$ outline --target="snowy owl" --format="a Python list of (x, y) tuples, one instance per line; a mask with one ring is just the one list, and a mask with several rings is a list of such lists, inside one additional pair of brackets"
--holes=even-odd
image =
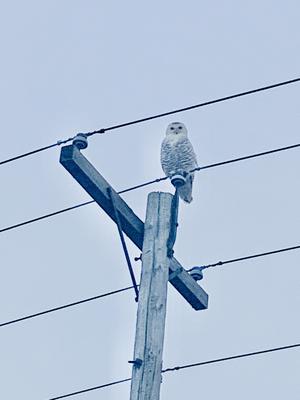
[[(177, 173), (181, 174), (186, 173), (197, 167), (197, 160), (192, 145), (187, 136), (187, 130), (184, 124), (179, 122), (174, 122), (169, 124), (166, 131), (166, 136), (162, 142), (161, 151), (161, 163), (164, 173), (170, 178)], [(194, 173), (189, 173), (186, 177), (186, 183), (178, 189), (178, 193), (181, 199), (188, 203), (192, 202), (192, 186), (194, 178)]]

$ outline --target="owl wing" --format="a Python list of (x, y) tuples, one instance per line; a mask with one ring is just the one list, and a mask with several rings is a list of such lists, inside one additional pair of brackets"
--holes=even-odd
[(188, 172), (198, 166), (196, 156), (191, 143), (188, 138), (184, 138), (180, 140), (175, 142), (175, 141), (167, 137), (162, 141), (161, 152), (161, 162), (162, 168), (165, 173), (169, 177), (173, 175), (176, 171), (181, 170)]
[[(197, 159), (192, 145), (188, 138), (186, 137), (177, 142), (167, 137), (162, 141), (161, 152), (161, 162), (162, 168), (166, 175), (166, 176), (170, 177), (178, 171), (188, 172), (192, 170), (197, 167)], [(186, 179), (186, 183), (181, 187), (178, 190), (179, 195), (185, 202), (190, 203), (192, 200), (192, 188), (194, 177), (194, 173), (190, 173)]]

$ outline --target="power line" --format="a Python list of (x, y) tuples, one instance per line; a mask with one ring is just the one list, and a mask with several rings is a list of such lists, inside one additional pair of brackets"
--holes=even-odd
[(246, 353), (232, 356), (205, 361), (196, 363), (188, 364), (176, 367), (166, 369), (162, 371), (163, 373), (168, 372), (178, 371), (178, 370), (190, 368), (209, 364), (222, 362), (231, 360), (236, 359), (248, 357), (264, 354), (278, 351), (285, 350), (293, 348), (300, 347), (300, 343), (296, 343), (298, 344), (294, 344), (280, 347), (263, 350), (254, 352)]
[[(40, 312), (32, 314), (26, 316), (11, 320), (6, 322), (0, 323), (0, 327), (1, 327), (17, 323), (44, 315), (50, 313), (54, 312), (85, 303), (109, 296), (123, 292), (134, 288), (134, 286), (129, 286), (131, 287), (127, 287), (119, 289), (106, 293), (67, 304)], [(228, 260), (224, 261), (220, 261), (215, 263), (206, 265), (202, 267), (204, 269), (212, 267), (215, 267), (227, 264), (250, 259), (254, 259), (254, 258), (277, 254), (283, 252), (292, 251), (298, 249), (300, 249), (300, 245), (296, 245), (298, 246), (289, 247), (275, 250), (271, 251), (247, 256)]]
[(296, 246), (279, 249), (267, 252), (254, 254), (238, 258), (221, 261), (211, 264), (205, 265), (201, 268), (203, 269), (207, 269), (208, 268), (221, 266), (227, 264), (243, 261), (256, 258), (263, 257), (293, 250), (300, 249), (300, 244)]
[[(256, 153), (232, 159), (226, 160), (219, 162), (198, 167), (192, 170), (191, 172), (196, 172), (225, 165), (259, 157), (269, 155), (280, 152), (294, 149), (300, 147), (300, 143), (292, 145), (274, 149), (269, 150), (264, 152)], [(80, 203), (76, 205), (69, 207), (32, 219), (15, 224), (4, 228), (0, 229), (0, 233), (14, 229), (51, 217), (89, 204), (96, 203), (92, 200), (86, 202)], [(169, 179), (165, 176), (163, 177), (157, 178), (138, 185), (132, 186), (126, 189), (119, 191), (118, 194), (122, 194), (148, 186)]]
[(24, 158), (37, 153), (42, 152), (44, 151), (60, 145), (65, 144), (74, 139), (74, 137), (72, 137), (65, 140), (60, 140), (53, 144), (43, 147), (39, 148), (29, 152), (21, 154), (5, 160), (1, 161), (0, 160), (0, 165), (2, 165), (15, 161), (19, 159)]
[(97, 386), (90, 388), (85, 389), (67, 394), (56, 397), (49, 399), (50, 400), (57, 400), (73, 396), (78, 395), (96, 390), (102, 389), (107, 387), (117, 385), (126, 382), (131, 381), (131, 378), (128, 378), (116, 381), (115, 381), (105, 384)]
[(233, 159), (227, 160), (212, 164), (201, 167), (196, 168), (189, 172), (199, 171), (205, 169), (207, 169), (225, 165), (250, 159), (254, 158), (268, 155), (288, 150), (294, 149), (300, 147), (300, 143), (292, 145), (283, 147), (270, 150), (264, 152), (256, 153), (249, 155), (244, 156)]
[(177, 109), (159, 114), (127, 122), (98, 130), (90, 132), (86, 135), (90, 136), (99, 133), (103, 133), (107, 131), (113, 130), (144, 122), (163, 117), (183, 112), (192, 110), (198, 108), (234, 99), (240, 97), (249, 95), (263, 91), (273, 89), (278, 87), (295, 83), (300, 81), (300, 78), (289, 80), (278, 83), (246, 91), (212, 100), (189, 106), (183, 108)]
[(133, 286), (130, 286), (102, 294), (92, 297), (87, 298), (85, 299), (70, 303), (60, 306), (54, 308), (48, 309), (44, 311), (32, 314), (12, 320), (2, 323), (0, 323), (0, 327), (1, 327), (13, 324), (30, 319), (43, 315), (58, 311), (64, 309), (75, 306), (102, 298), (106, 297), (123, 292), (129, 290), (133, 288)]
[(6, 231), (18, 228), (22, 226), (30, 224), (47, 218), (55, 216), (74, 209), (79, 208), (81, 207), (95, 202), (96, 201), (92, 200), (69, 207), (41, 216), (40, 216), (36, 218), (21, 222), (7, 227), (0, 229), (0, 233), (2, 233)]
[[(200, 362), (189, 364), (179, 366), (162, 370), (162, 373), (170, 372), (174, 372), (183, 369), (191, 368), (205, 365), (223, 362), (247, 357), (256, 356), (268, 353), (280, 351), (295, 348), (300, 347), (300, 342), (295, 344), (285, 346), (262, 350), (254, 352), (249, 353), (245, 353), (232, 356), (215, 359)], [(105, 384), (98, 386), (93, 387), (70, 393), (51, 398), (48, 400), (58, 400), (69, 397), (101, 389), (106, 387), (111, 386), (117, 385), (126, 382), (131, 381), (131, 378), (126, 378), (126, 379), (115, 381)]]
[[(300, 78), (295, 78), (295, 79), (284, 81), (270, 85), (254, 89), (223, 97), (193, 105), (158, 114), (135, 120), (108, 127), (93, 131), (83, 134), (88, 137), (97, 134), (102, 134), (108, 131), (118, 129), (132, 125), (175, 114), (187, 111), (206, 106), (218, 103), (253, 94), (264, 91), (299, 82)], [(49, 149), (60, 145), (65, 144), (73, 140), (76, 136), (63, 140), (59, 140), (55, 143), (44, 147), (39, 148), (29, 152), (1, 161), (0, 160), (0, 165), (6, 164), (17, 160)]]

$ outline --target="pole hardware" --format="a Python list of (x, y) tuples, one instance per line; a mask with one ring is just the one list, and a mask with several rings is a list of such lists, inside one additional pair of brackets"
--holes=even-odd
[(112, 188), (108, 186), (107, 191), (108, 195), (111, 201), (112, 207), (114, 212), (119, 235), (124, 253), (126, 260), (128, 268), (132, 282), (135, 292), (136, 298), (135, 296), (135, 301), (138, 302), (139, 294), (136, 281), (129, 254), (124, 236), (120, 217), (119, 212), (117, 209)]
[(137, 359), (128, 361), (128, 363), (133, 364), (135, 367), (140, 368), (142, 366), (143, 360), (139, 359), (141, 358), (135, 358)]
[(73, 145), (74, 145), (80, 150), (87, 148), (88, 146), (87, 136), (83, 133), (78, 133), (73, 140)]
[(171, 178), (171, 182), (176, 189), (182, 186), (186, 183), (186, 179), (187, 173), (183, 171), (177, 171)]
[(203, 270), (206, 268), (199, 266), (195, 266), (188, 271), (191, 276), (192, 276), (194, 280), (198, 281), (203, 279)]
[(169, 258), (173, 258), (174, 252), (173, 248), (176, 240), (178, 224), (178, 212), (179, 202), (178, 187), (176, 187), (176, 190), (174, 195), (172, 199), (171, 213), (170, 220), (170, 226), (169, 235), (167, 243), (167, 254)]

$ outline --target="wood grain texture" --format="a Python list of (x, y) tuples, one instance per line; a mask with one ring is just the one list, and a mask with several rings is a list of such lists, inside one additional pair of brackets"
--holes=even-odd
[(146, 217), (143, 249), (142, 268), (140, 288), (140, 293), (137, 316), (136, 334), (134, 356), (134, 360), (138, 359), (142, 360), (142, 364), (133, 366), (130, 400), (159, 400), (161, 378), (163, 344), (164, 338), (168, 280), (170, 260), (167, 255), (167, 245), (170, 229), (171, 210), (172, 202), (172, 195), (168, 193), (156, 193), (149, 193)]

